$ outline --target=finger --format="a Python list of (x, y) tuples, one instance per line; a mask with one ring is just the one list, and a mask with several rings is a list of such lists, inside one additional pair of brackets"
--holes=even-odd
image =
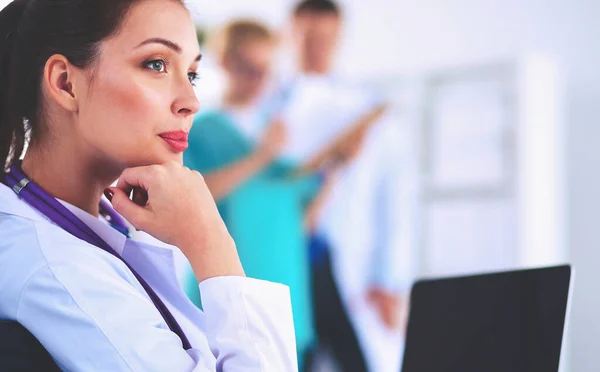
[(151, 177), (153, 170), (153, 166), (144, 166), (146, 167), (127, 168), (120, 176), (116, 186), (118, 188), (128, 195), (130, 195), (132, 190), (137, 187), (141, 188), (147, 191), (150, 185), (149, 185)]
[(111, 202), (114, 209), (135, 227), (139, 229), (144, 229), (145, 223), (148, 219), (150, 212), (144, 208), (134, 203), (123, 190), (116, 187), (111, 187), (110, 190), (113, 194)]
[(132, 197), (133, 202), (138, 205), (143, 207), (147, 205), (148, 199), (148, 193), (144, 190), (140, 188), (134, 188), (133, 192)]

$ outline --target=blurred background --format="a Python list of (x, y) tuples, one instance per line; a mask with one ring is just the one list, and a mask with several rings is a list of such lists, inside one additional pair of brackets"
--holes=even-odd
[[(276, 153), (283, 161), (304, 164), (351, 128), (367, 123), (368, 130), (355, 136), (356, 151), (343, 149), (344, 161), (334, 169), (337, 178), (329, 183), (327, 161), (309, 171), (321, 177), (321, 192), (311, 194), (317, 211), (304, 231), (308, 271), (282, 280), (299, 288), (294, 304), (296, 327), (311, 330), (297, 335), (307, 347), (297, 352), (308, 369), (327, 371), (343, 366), (335, 356), (353, 348), (331, 335), (349, 324), (322, 327), (331, 314), (313, 313), (315, 306), (346, 312), (364, 362), (370, 370), (399, 370), (404, 321), (389, 319), (386, 308), (403, 315), (411, 284), (419, 278), (475, 273), (571, 262), (575, 268), (575, 288), (569, 322), (565, 371), (595, 371), (600, 363), (600, 227), (600, 170), (596, 170), (600, 152), (600, 127), (593, 123), (600, 114), (600, 47), (594, 35), (600, 32), (600, 2), (589, 0), (490, 0), (486, 1), (464, 0), (337, 0), (340, 29), (331, 65), (321, 71), (303, 70), (301, 53), (318, 55), (319, 41), (329, 37), (326, 25), (322, 34), (310, 35), (310, 24), (300, 24), (296, 0), (186, 0), (197, 25), (204, 54), (196, 90), (206, 114), (224, 107), (237, 118), (260, 115), (266, 127), (250, 128), (244, 136)], [(261, 54), (242, 56), (226, 64), (222, 38), (227, 25), (242, 20), (265, 25), (277, 38), (271, 66), (261, 74)], [(237, 104), (231, 91), (231, 72), (266, 80), (251, 103), (259, 114)], [(235, 201), (248, 196), (235, 195), (219, 208), (236, 225)], [(271, 184), (255, 184), (256, 190), (265, 189), (270, 198), (285, 192)], [(330, 292), (320, 294), (295, 282), (304, 280), (324, 288), (331, 284)], [(216, 155), (208, 155), (212, 165), (197, 165), (198, 170), (217, 170)], [(243, 240), (249, 223), (229, 228)], [(283, 121), (285, 135), (270, 127), (275, 119)], [(340, 303), (323, 303), (319, 296), (329, 297), (336, 292)], [(266, 219), (267, 232), (276, 236), (277, 223)], [(189, 154), (187, 164), (200, 164), (199, 155)], [(253, 206), (260, 209), (264, 199), (255, 197)], [(296, 231), (280, 230), (281, 240)], [(354, 226), (372, 226), (364, 234)], [(258, 260), (251, 252), (242, 260)], [(263, 275), (257, 262), (256, 276)], [(378, 337), (369, 332), (380, 328)], [(378, 244), (387, 246), (379, 254)], [(250, 245), (259, 243), (249, 236)], [(9, 1), (0, 0), (0, 9)], [(376, 238), (384, 234), (384, 244)]]
[[(411, 0), (340, 0), (338, 4), (343, 10), (342, 32), (334, 69), (338, 76), (381, 93), (392, 105), (402, 125), (409, 127), (418, 182), (416, 222), (412, 234), (410, 278), (458, 274), (572, 262), (576, 271), (576, 282), (568, 331), (568, 361), (565, 371), (593, 371), (600, 362), (600, 321), (600, 297), (598, 290), (600, 259), (600, 230), (596, 226), (600, 209), (600, 172), (595, 171), (600, 152), (598, 141), (600, 130), (594, 123), (600, 113), (597, 102), (600, 97), (600, 48), (593, 35), (600, 31), (595, 15), (600, 14), (600, 3), (595, 1), (533, 0), (473, 1)], [(277, 71), (284, 75), (293, 69), (293, 58), (284, 43), (291, 38), (291, 15), (296, 2), (291, 0), (221, 1), (194, 0), (188, 2), (199, 27), (208, 34), (234, 19), (249, 18), (259, 20), (282, 33), (284, 42), (277, 58)], [(218, 69), (206, 62), (198, 88), (205, 102), (212, 102), (223, 81)]]

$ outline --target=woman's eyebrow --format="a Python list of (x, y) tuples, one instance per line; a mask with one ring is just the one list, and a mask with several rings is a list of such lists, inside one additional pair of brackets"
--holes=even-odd
[[(164, 45), (170, 49), (171, 49), (179, 54), (181, 54), (182, 50), (181, 46), (178, 44), (174, 42), (167, 39), (161, 38), (155, 37), (157, 38), (151, 38), (144, 41), (138, 45), (137, 45), (135, 49), (136, 49), (142, 46), (155, 43)], [(202, 56), (200, 53), (194, 60), (194, 62), (198, 62), (201, 60)]]
[(144, 41), (138, 45), (135, 49), (148, 44), (152, 44), (155, 43), (164, 45), (178, 53), (182, 53), (182, 48), (176, 43), (172, 41), (162, 38), (151, 38)]

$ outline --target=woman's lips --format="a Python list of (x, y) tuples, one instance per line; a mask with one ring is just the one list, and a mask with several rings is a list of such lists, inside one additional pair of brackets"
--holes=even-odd
[(166, 132), (159, 135), (160, 137), (176, 151), (181, 152), (185, 151), (188, 147), (188, 133), (181, 131), (174, 131), (170, 132)]

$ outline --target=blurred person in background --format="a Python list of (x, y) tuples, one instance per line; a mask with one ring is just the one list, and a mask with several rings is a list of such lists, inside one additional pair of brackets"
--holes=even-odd
[(320, 346), (326, 349), (343, 371), (399, 371), (402, 351), (401, 295), (409, 290), (414, 266), (412, 253), (416, 202), (416, 166), (409, 135), (395, 118), (390, 115), (383, 100), (364, 90), (345, 82), (333, 73), (333, 64), (343, 20), (340, 8), (330, 0), (305, 0), (296, 6), (293, 16), (293, 36), (300, 73), (282, 86), (279, 95), (286, 97), (282, 116), (290, 136), (283, 155), (300, 163), (311, 158), (327, 143), (350, 130), (364, 137), (359, 155), (334, 183), (331, 194), (317, 223), (311, 243), (313, 262), (313, 288), (316, 329)]
[[(280, 119), (266, 115), (259, 102), (271, 74), (277, 42), (277, 36), (263, 24), (250, 20), (238, 20), (230, 23), (223, 29), (215, 43), (221, 67), (227, 77), (227, 87), (220, 106), (198, 114), (189, 136), (190, 146), (183, 156), (185, 165), (202, 173), (230, 233), (235, 240), (240, 258), (249, 276), (286, 284), (290, 287), (299, 361), (302, 366), (302, 356), (314, 345), (314, 330), (312, 316), (307, 245), (307, 232), (315, 220), (326, 194), (328, 180), (341, 162), (324, 172), (315, 172), (319, 165), (297, 166), (278, 157), (286, 142), (286, 130)], [(201, 302), (196, 284), (192, 279), (187, 287), (190, 298), (201, 307)], [(352, 147), (342, 143), (335, 155), (344, 159), (352, 154)], [(316, 162), (328, 161), (326, 155)]]

